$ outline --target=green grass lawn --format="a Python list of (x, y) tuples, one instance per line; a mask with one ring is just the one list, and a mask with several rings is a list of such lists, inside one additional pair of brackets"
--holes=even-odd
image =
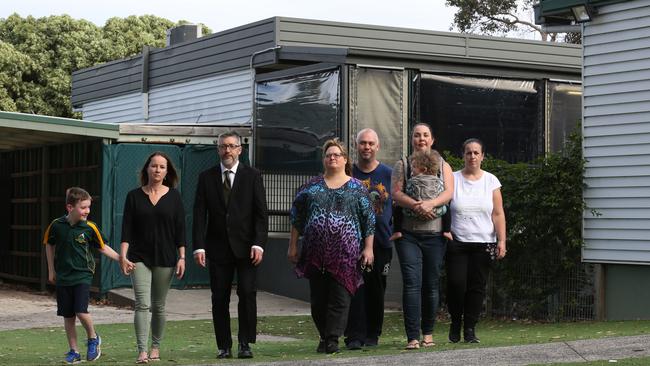
[[(477, 345), (451, 344), (446, 340), (449, 323), (439, 323), (434, 333), (434, 339), (438, 346), (428, 349), (421, 349), (415, 352), (433, 352), (443, 350), (483, 347), (504, 346), (599, 338), (613, 336), (650, 334), (650, 321), (545, 323), (514, 322), (489, 320), (481, 322), (476, 330), (482, 342)], [(318, 337), (310, 317), (306, 316), (276, 317), (263, 317), (258, 320), (258, 333), (263, 334), (292, 337), (295, 341), (278, 342), (261, 341), (251, 347), (256, 357), (251, 360), (232, 360), (238, 363), (292, 360), (304, 360), (337, 357), (348, 357), (404, 353), (405, 338), (401, 313), (388, 313), (380, 346), (360, 351), (343, 350), (339, 355), (330, 356), (315, 353)], [(0, 365), (50, 364), (61, 363), (68, 346), (62, 326), (54, 328), (46, 328), (0, 332)], [(155, 365), (180, 364), (196, 364), (215, 363), (216, 347), (211, 321), (205, 320), (169, 321), (162, 349), (162, 360)], [(132, 324), (97, 325), (97, 329), (103, 340), (102, 357), (93, 364), (132, 365), (136, 357), (134, 329)], [(623, 363), (635, 361), (631, 360), (618, 362), (624, 365), (638, 365), (647, 363)], [(80, 340), (85, 333), (80, 327)], [(236, 335), (236, 320), (232, 330)], [(81, 351), (83, 358), (86, 350), (84, 346)], [(233, 350), (236, 354), (236, 345)]]

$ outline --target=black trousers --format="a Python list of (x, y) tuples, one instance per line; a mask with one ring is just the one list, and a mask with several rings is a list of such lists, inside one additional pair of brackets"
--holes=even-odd
[(256, 343), (256, 315), (257, 311), (256, 300), (256, 267), (252, 264), (250, 259), (236, 259), (232, 262), (224, 263), (209, 262), (209, 267), (213, 323), (218, 349), (230, 349), (232, 345), (229, 308), (232, 284), (235, 272), (237, 273), (238, 317), (238, 339), (240, 343)]
[(309, 279), (310, 287), (310, 296), (312, 317), (317, 328), (321, 339), (328, 341), (338, 341), (338, 338), (343, 334), (347, 321), (350, 303), (352, 297), (345, 287), (338, 282), (333, 278), (327, 272), (323, 273), (313, 273)]
[(447, 282), (447, 303), (452, 322), (457, 323), (464, 322), (464, 328), (473, 328), (478, 322), (486, 292), (486, 284), (492, 262), (487, 243), (466, 243), (455, 241), (450, 241), (447, 247), (446, 260)]
[(384, 297), (386, 289), (387, 277), (392, 259), (393, 253), (393, 249), (380, 247), (375, 245), (373, 249), (374, 253), (374, 264), (371, 272), (363, 272), (364, 283), (356, 292), (351, 301), (347, 325), (345, 331), (346, 343), (357, 340), (365, 344), (366, 340), (376, 342), (381, 335), (382, 331), (384, 316)]

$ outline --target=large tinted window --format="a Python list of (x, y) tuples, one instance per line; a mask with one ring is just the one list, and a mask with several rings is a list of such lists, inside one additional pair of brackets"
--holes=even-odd
[(497, 158), (513, 162), (531, 160), (543, 152), (544, 145), (543, 108), (539, 82), (530, 80), (518, 80), (425, 74), (420, 74), (415, 83), (415, 110), (418, 114), (419, 120), (431, 124), (436, 140), (436, 148), (440, 151), (448, 150), (458, 154), (464, 140), (471, 137), (480, 138), (486, 144), (487, 153)]
[(340, 92), (340, 71), (336, 69), (257, 83), (256, 99), (255, 164), (258, 168), (268, 171), (301, 172), (320, 172), (322, 168), (322, 146), (326, 140), (340, 136), (340, 108), (339, 104)]

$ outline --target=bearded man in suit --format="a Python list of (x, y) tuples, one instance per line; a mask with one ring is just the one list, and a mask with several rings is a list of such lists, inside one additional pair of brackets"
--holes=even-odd
[(193, 215), (193, 229), (194, 259), (199, 266), (206, 267), (206, 258), (209, 271), (212, 300), (212, 311), (214, 328), (218, 350), (217, 359), (232, 358), (232, 340), (230, 324), (229, 304), (234, 275), (237, 274), (238, 316), (239, 327), (238, 336), (238, 358), (253, 358), (250, 343), (255, 343), (257, 314), (256, 299), (256, 271), (263, 258), (264, 247), (268, 236), (268, 215), (264, 188), (261, 174), (258, 170), (240, 163), (239, 159), (242, 149), (240, 136), (234, 131), (220, 135), (218, 141), (218, 152), (220, 159), (220, 164), (201, 173), (197, 185)]

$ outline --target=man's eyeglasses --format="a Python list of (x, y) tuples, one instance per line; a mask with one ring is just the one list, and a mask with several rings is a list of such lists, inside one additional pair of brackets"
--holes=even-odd
[(242, 145), (228, 144), (221, 144), (217, 147), (221, 150), (226, 150), (228, 149), (233, 150), (241, 146)]
[(325, 158), (328, 159), (332, 158), (338, 159), (344, 156), (342, 153), (327, 153), (329, 154), (325, 154)]

